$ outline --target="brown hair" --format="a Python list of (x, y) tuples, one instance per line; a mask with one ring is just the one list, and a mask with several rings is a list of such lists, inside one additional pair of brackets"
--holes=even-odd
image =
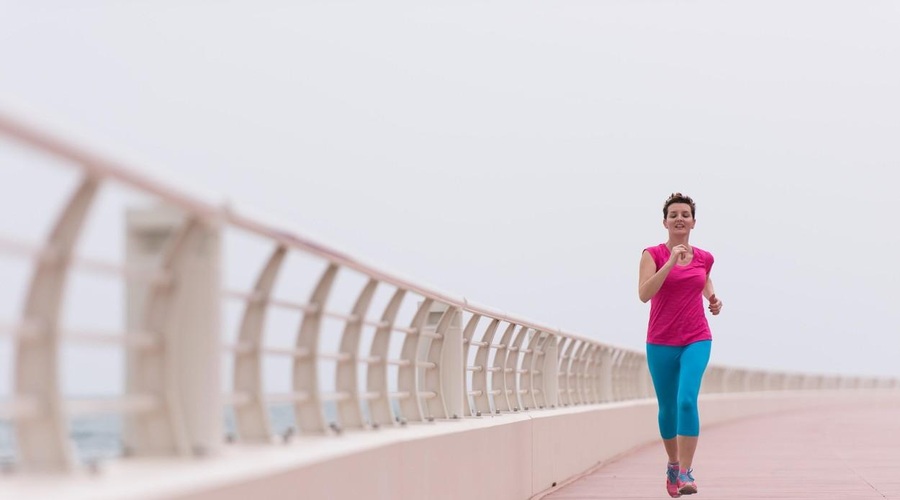
[(695, 218), (695, 211), (696, 209), (695, 204), (692, 198), (679, 192), (675, 192), (670, 195), (666, 201), (663, 208), (663, 215), (665, 220), (668, 214), (668, 209), (670, 205), (677, 203), (682, 203), (687, 204), (690, 206), (692, 218)]

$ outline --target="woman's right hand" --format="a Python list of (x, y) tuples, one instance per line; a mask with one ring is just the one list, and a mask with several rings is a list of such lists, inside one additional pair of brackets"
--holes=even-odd
[(688, 255), (688, 249), (684, 244), (680, 244), (675, 246), (671, 249), (670, 256), (668, 263), (673, 266), (680, 260), (686, 259)]

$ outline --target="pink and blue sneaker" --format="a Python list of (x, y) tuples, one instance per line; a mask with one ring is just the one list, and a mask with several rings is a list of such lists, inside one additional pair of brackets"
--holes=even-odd
[(670, 463), (667, 465), (666, 478), (666, 488), (669, 495), (673, 498), (679, 498), (681, 495), (678, 490), (678, 485), (677, 485), (679, 473), (680, 471), (678, 463)]
[(689, 495), (697, 493), (698, 489), (693, 476), (692, 475), (693, 469), (688, 469), (686, 470), (681, 470), (678, 475), (676, 482), (677, 486), (677, 492), (684, 495)]

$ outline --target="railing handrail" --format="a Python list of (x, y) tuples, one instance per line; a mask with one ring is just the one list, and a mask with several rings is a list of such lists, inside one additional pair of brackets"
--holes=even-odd
[[(468, 312), (515, 323), (542, 331), (553, 332), (585, 342), (597, 343), (587, 336), (566, 331), (559, 327), (543, 324), (537, 321), (471, 301), (463, 296), (448, 292), (431, 285), (424, 285), (395, 271), (386, 271), (384, 267), (367, 263), (340, 250), (333, 244), (323, 244), (307, 237), (292, 228), (280, 228), (266, 222), (262, 218), (246, 215), (231, 202), (226, 200), (217, 203), (202, 199), (202, 195), (175, 187), (126, 165), (125, 161), (114, 159), (110, 154), (101, 152), (97, 146), (83, 146), (89, 143), (89, 139), (79, 138), (79, 142), (63, 139), (62, 135), (73, 135), (69, 131), (49, 132), (60, 127), (36, 126), (26, 119), (0, 107), (0, 132), (17, 139), (23, 143), (71, 161), (95, 176), (112, 179), (125, 185), (151, 193), (186, 211), (197, 214), (209, 220), (226, 222), (252, 233), (269, 238), (292, 248), (314, 253), (348, 268), (377, 278), (381, 281), (415, 292), (425, 297), (440, 301)], [(626, 351), (640, 352), (634, 349), (604, 342), (606, 346)]]

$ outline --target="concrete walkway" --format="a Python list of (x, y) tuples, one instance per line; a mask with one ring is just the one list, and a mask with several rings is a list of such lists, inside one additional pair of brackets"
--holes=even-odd
[[(703, 429), (694, 465), (699, 494), (680, 497), (684, 499), (771, 499), (900, 500), (900, 403), (893, 402), (859, 407), (832, 407), (795, 413), (761, 416)], [(666, 459), (661, 442), (639, 449), (599, 468), (544, 497), (543, 500), (606, 499), (666, 499), (664, 474)]]

